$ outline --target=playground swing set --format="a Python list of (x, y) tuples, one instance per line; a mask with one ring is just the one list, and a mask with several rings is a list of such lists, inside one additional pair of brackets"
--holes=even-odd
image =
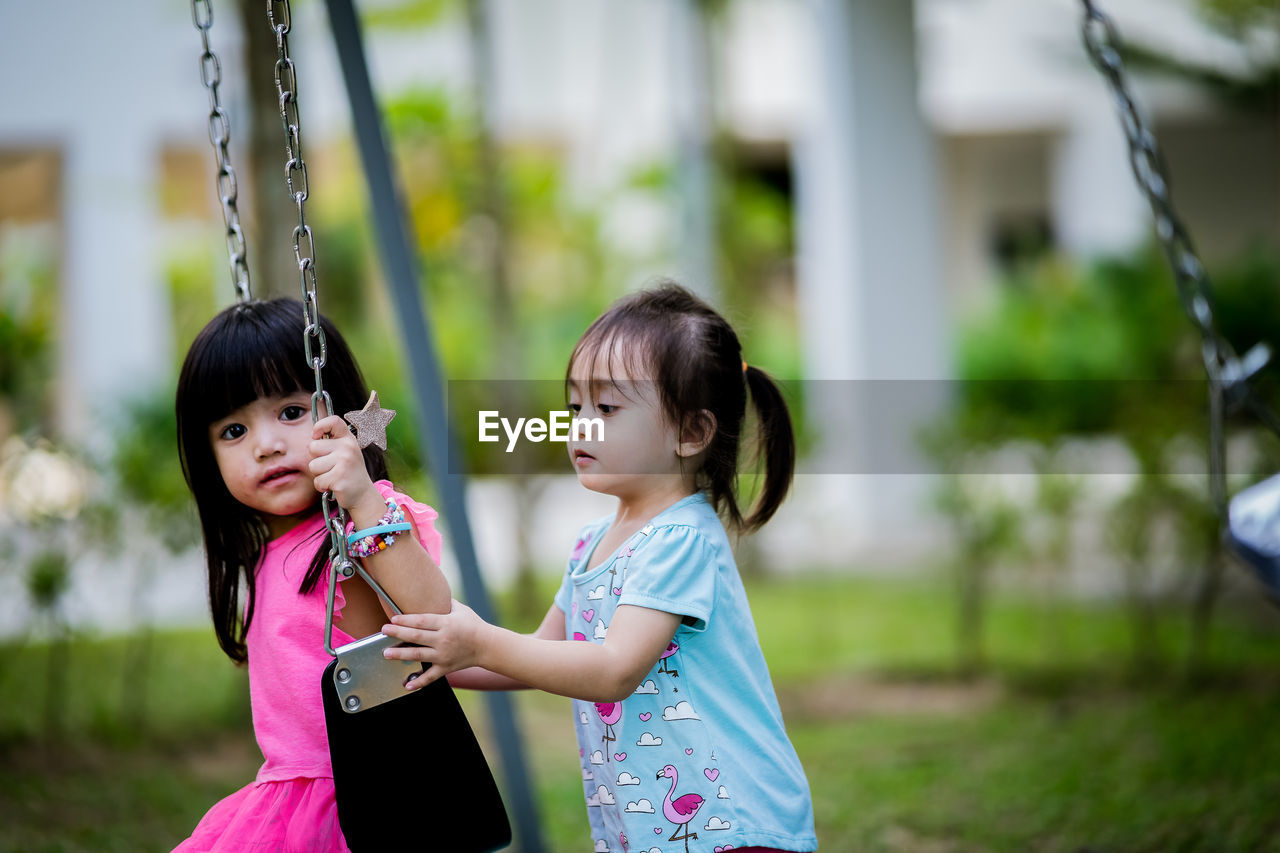
[[(332, 630), (338, 577), (349, 578), (358, 573), (394, 614), (403, 612), (381, 586), (348, 551), (346, 512), (324, 491), (320, 502), (330, 541), (323, 648), (332, 659), (320, 679), (339, 820), (347, 844), (356, 851), (387, 850), (426, 840), (436, 848), (462, 852), (495, 850), (511, 843), (511, 828), (499, 790), (468, 721), (446, 679), (413, 692), (404, 691), (404, 681), (421, 670), (421, 664), (385, 660), (381, 651), (395, 642), (380, 632), (333, 649)], [(315, 387), (310, 400), (313, 422), (334, 412), (322, 378), (326, 360), (326, 338), (319, 321), (314, 237), (305, 215), (309, 193), (295, 65), (289, 53), (290, 9), (288, 0), (267, 0), (266, 15), (277, 45), (274, 75), (286, 144), (285, 181), (298, 214), (291, 241), (301, 283), (303, 353), (313, 370)], [(192, 0), (192, 19), (202, 38), (201, 77), (210, 97), (209, 133), (217, 164), (217, 189), (222, 205), (230, 267), (237, 300), (243, 303), (253, 298), (247, 248), (237, 209), (238, 186), (228, 150), (230, 121), (220, 99), (221, 66), (209, 42), (213, 16), (209, 0)], [(390, 412), (379, 418), (376, 392), (364, 412), (347, 413), (362, 447), (377, 440), (385, 450), (385, 433), (358, 428), (371, 415), (384, 426)], [(351, 30), (356, 55), (344, 55), (344, 67), (358, 61), (358, 72), (368, 82), (358, 31)], [(340, 15), (346, 14), (353, 28), (357, 22), (349, 1), (328, 4), (338, 32)], [(524, 848), (538, 849), (537, 826), (525, 826)], [(396, 762), (394, 757), (417, 753), (419, 743), (430, 748), (417, 762)], [(509, 711), (498, 710), (494, 722), (514, 730)], [(529, 798), (522, 772), (513, 787), (524, 802)], [(425, 359), (427, 371), (439, 376), (429, 348)], [(424, 828), (422, 815), (439, 817)], [(382, 156), (381, 128), (374, 126)], [(439, 406), (423, 405), (424, 412), (440, 411)], [(468, 568), (475, 574), (474, 555)], [(389, 165), (381, 163), (389, 179)]]
[[(330, 643), (336, 579), (358, 573), (396, 614), (400, 611), (382, 588), (347, 551), (344, 510), (331, 511), (330, 494), (320, 496), (331, 542), (324, 648), (333, 659), (322, 675), (322, 688), (341, 826), (353, 850), (376, 850), (427, 839), (440, 850), (488, 851), (510, 844), (512, 828), (493, 777), (456, 698), (443, 678), (424, 690), (405, 693), (406, 662), (385, 660), (380, 652), (391, 640), (379, 633), (334, 650)], [(1174, 206), (1167, 171), (1155, 137), (1139, 113), (1124, 68), (1119, 34), (1112, 20), (1091, 0), (1083, 0), (1083, 45), (1116, 101), (1136, 182), (1151, 206), (1157, 236), (1173, 274), (1183, 308), (1200, 335), (1202, 358), (1208, 380), (1210, 492), (1226, 543), (1254, 572), (1272, 598), (1280, 598), (1280, 474), (1227, 498), (1225, 420), (1229, 413), (1245, 409), (1279, 435), (1280, 420), (1249, 384), (1271, 358), (1270, 348), (1259, 342), (1241, 357), (1216, 328), (1210, 279)], [(368, 74), (358, 20), (350, 0), (325, 0), (348, 92), (383, 261), (408, 354), (411, 377), (423, 417), (420, 437), (433, 470), (445, 472), (452, 450), (442, 399), (441, 374), (417, 289), (418, 271), (397, 199), (384, 136)], [(288, 52), (289, 0), (264, 0), (268, 24), (276, 36), (275, 80), (286, 144), (285, 180), (297, 213), (292, 243), (302, 288), (304, 354), (314, 371), (313, 420), (329, 414), (331, 403), (322, 383), (326, 344), (319, 323), (314, 240), (304, 212), (308, 193), (295, 66)], [(221, 202), (232, 282), (238, 302), (252, 299), (246, 243), (237, 208), (238, 186), (229, 155), (230, 121), (218, 95), (222, 69), (209, 41), (213, 18), (211, 0), (191, 0), (192, 19), (202, 39), (201, 79), (209, 94), (208, 131), (215, 152), (217, 194)], [(503, 693), (490, 693), (488, 699), (521, 850), (537, 853), (542, 845), (511, 705)], [(478, 569), (459, 476), (439, 476), (446, 518), (450, 519), (465, 592), (472, 607), (487, 621), (493, 612)], [(423, 764), (450, 769), (451, 776), (404, 771), (400, 780), (387, 760), (414, 744), (426, 746)], [(429, 834), (420, 829), (424, 813), (440, 817)]]

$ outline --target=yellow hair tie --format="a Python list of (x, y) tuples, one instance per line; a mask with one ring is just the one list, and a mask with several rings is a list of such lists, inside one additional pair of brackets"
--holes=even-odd
[(744, 374), (746, 373), (748, 369), (748, 365), (745, 359), (742, 363), (742, 370)]

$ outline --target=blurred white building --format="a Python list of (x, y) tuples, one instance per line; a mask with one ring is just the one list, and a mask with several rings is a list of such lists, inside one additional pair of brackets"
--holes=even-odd
[[(981, 296), (1012, 251), (1029, 242), (1083, 256), (1132, 248), (1149, 235), (1148, 213), (1136, 192), (1112, 102), (1081, 48), (1079, 2), (1057, 0), (732, 0), (714, 32), (715, 119), (760, 168), (787, 176), (797, 215), (795, 284), (808, 379), (938, 380), (948, 378), (949, 330), (957, 311)], [(174, 358), (161, 264), (167, 242), (196, 232), (221, 245), (195, 33), (187, 4), (124, 0), (110, 4), (0, 2), (0, 170), (0, 275), (33, 246), (56, 257), (59, 414), (69, 432), (85, 434), (102, 406), (162, 377)], [(683, 0), (489, 0), (494, 38), (496, 130), (505, 144), (544, 143), (562, 152), (575, 186), (587, 198), (605, 195), (637, 164), (673, 157), (693, 124)], [(1280, 135), (1275, 119), (1231, 113), (1189, 82), (1135, 74), (1136, 92), (1153, 120), (1175, 176), (1175, 197), (1203, 253), (1211, 259), (1280, 233)], [(781, 526), (807, 524), (810, 535), (785, 534), (792, 559), (828, 560), (921, 542), (917, 482), (879, 470), (813, 479)], [(1149, 48), (1232, 77), (1250, 74), (1249, 53), (1196, 18), (1191, 0), (1101, 0), (1125, 35)], [(428, 27), (366, 32), (376, 89), (385, 94), (416, 84), (468, 86), (466, 23), (458, 15)], [(321, 3), (299, 6), (292, 38), (309, 151), (349, 132), (345, 96)], [(885, 424), (847, 402), (814, 412), (826, 426), (824, 447), (861, 446), (852, 459), (914, 455), (899, 412)], [(613, 192), (607, 217), (617, 241), (656, 246), (680, 232), (681, 214)], [(225, 100), (238, 133), (246, 103), (239, 65), (242, 42), (229, 4), (215, 2), (214, 45), (223, 58)], [(178, 175), (178, 187), (202, 187), (199, 200), (160, 197)], [(364, 13), (397, 3), (365, 0)]]

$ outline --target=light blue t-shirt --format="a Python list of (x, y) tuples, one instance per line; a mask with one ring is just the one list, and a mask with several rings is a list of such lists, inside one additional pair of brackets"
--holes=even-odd
[[(583, 528), (555, 602), (566, 615), (566, 638), (602, 644), (618, 605), (635, 605), (683, 616), (671, 646), (631, 695), (619, 703), (573, 702), (584, 786), (595, 852), (647, 853), (757, 846), (802, 851), (818, 849), (808, 783), (785, 728), (738, 571), (723, 525), (704, 495), (698, 492), (667, 508), (589, 573), (585, 568), (612, 518), (601, 519)], [(696, 832), (698, 844), (687, 846)]]

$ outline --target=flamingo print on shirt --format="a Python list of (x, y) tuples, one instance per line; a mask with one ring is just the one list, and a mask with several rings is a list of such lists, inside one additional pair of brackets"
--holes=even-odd
[[(650, 850), (653, 838), (661, 850), (689, 853), (712, 853), (711, 835), (722, 837), (715, 844), (722, 850), (732, 849), (737, 840), (738, 825), (734, 783), (718, 764), (716, 744), (708, 741), (704, 712), (687, 693), (686, 642), (696, 635), (680, 634), (672, 639), (630, 696), (618, 702), (574, 701), (585, 798), (596, 849), (628, 853)], [(637, 550), (629, 544), (620, 549), (616, 557), (575, 581), (572, 595), (564, 600), (566, 636), (577, 642), (603, 643), (626, 588), (636, 583), (636, 568), (628, 563)], [(576, 564), (583, 563), (599, 532), (582, 537), (574, 555)], [(700, 836), (708, 837), (708, 844), (702, 846)]]
[[(678, 774), (675, 766), (667, 765), (656, 775), (658, 779), (666, 777), (671, 779), (671, 786), (663, 801), (663, 813), (667, 820), (677, 827), (668, 840), (672, 841), (683, 840), (686, 853), (688, 853), (688, 839), (698, 839), (697, 833), (690, 833), (688, 824), (692, 822), (706, 801), (701, 795), (694, 793), (687, 793), (673, 799), (678, 781)], [(684, 833), (680, 834), (681, 829)]]
[(613, 754), (612, 743), (617, 740), (613, 726), (619, 722), (622, 716), (622, 702), (612, 702), (610, 703), (595, 703), (595, 709), (601, 721), (605, 726), (604, 734), (601, 740), (605, 745), (605, 756), (607, 762)]

